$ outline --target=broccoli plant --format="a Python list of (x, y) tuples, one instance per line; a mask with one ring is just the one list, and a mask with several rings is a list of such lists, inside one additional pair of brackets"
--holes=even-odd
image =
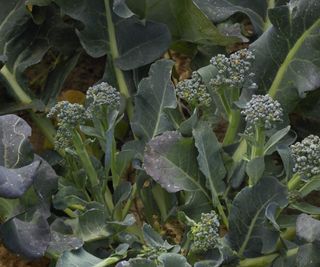
[[(40, 96), (44, 104), (43, 110), (56, 128), (53, 149), (39, 156), (33, 153), (28, 139), (32, 130), (23, 120), (14, 115), (0, 117), (0, 196), (1, 240), (11, 250), (30, 258), (46, 256), (58, 267), (70, 266), (165, 267), (214, 266), (218, 267), (319, 266), (319, 206), (317, 195), (320, 189), (319, 130), (314, 127), (318, 120), (312, 116), (314, 124), (306, 124), (303, 132), (298, 126), (299, 115), (308, 117), (318, 113), (319, 93), (319, 24), (320, 2), (315, 0), (270, 1), (260, 5), (239, 0), (235, 6), (232, 1), (193, 1), (189, 0), (119, 1), (103, 0), (35, 1), (14, 7), (4, 4), (9, 15), (2, 14), (0, 49), (3, 64), (0, 74), (15, 96), (29, 103)], [(50, 11), (70, 30), (82, 51), (93, 57), (106, 56), (106, 68), (100, 81), (90, 83), (82, 103), (56, 100), (66, 73), (71, 70), (64, 63), (69, 57), (56, 60), (62, 70), (47, 79), (57, 82), (51, 91), (43, 87), (35, 94), (27, 95), (20, 76), (26, 67), (40, 60), (48, 46), (31, 61), (17, 62), (29, 56), (21, 51), (22, 43), (16, 46), (13, 33), (24, 34), (13, 26), (14, 13), (22, 28), (33, 26), (40, 35), (33, 41), (33, 35), (29, 35), (28, 44), (36, 44), (40, 40), (53, 40), (53, 30), (47, 31), (49, 21), (42, 16)], [(176, 51), (187, 53), (191, 63), (186, 72), (181, 75), (181, 66), (189, 60), (182, 61)], [(231, 46), (241, 38), (251, 43)], [(64, 42), (58, 54), (66, 49)]]

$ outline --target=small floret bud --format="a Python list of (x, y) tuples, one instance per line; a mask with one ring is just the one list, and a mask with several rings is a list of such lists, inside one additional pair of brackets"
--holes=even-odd
[(91, 117), (97, 112), (100, 107), (105, 105), (112, 108), (116, 109), (119, 108), (120, 104), (120, 94), (117, 89), (105, 82), (101, 83), (88, 88), (86, 95), (86, 100), (87, 110), (90, 117)]
[(296, 143), (290, 146), (291, 151), (294, 162), (294, 166), (293, 171), (298, 173), (303, 176), (307, 178), (320, 174), (320, 140), (319, 136), (314, 135), (310, 135), (304, 139), (300, 142), (296, 142)]
[(195, 250), (200, 251), (206, 251), (210, 249), (215, 247), (220, 242), (219, 235), (219, 229), (220, 225), (217, 214), (216, 215), (215, 211), (211, 211), (210, 213), (203, 213), (201, 216), (201, 220), (197, 223), (191, 227), (191, 238), (193, 241), (193, 246)]
[(213, 66), (215, 66), (218, 72), (217, 76), (211, 80), (211, 84), (215, 89), (219, 89), (220, 86), (223, 85), (231, 87), (241, 88), (247, 78), (251, 78), (255, 75), (250, 72), (252, 61), (254, 57), (253, 53), (247, 49), (243, 49), (231, 54), (229, 58), (222, 54), (219, 54), (211, 59), (210, 62)]
[(245, 119), (249, 127), (255, 125), (269, 129), (277, 122), (282, 121), (283, 111), (282, 107), (278, 101), (273, 99), (268, 95), (253, 95), (250, 101), (246, 104), (245, 108), (240, 113), (245, 116)]
[(207, 91), (206, 86), (202, 83), (202, 79), (199, 73), (195, 71), (192, 75), (191, 79), (187, 79), (182, 81), (177, 84), (176, 89), (176, 93), (179, 98), (183, 99), (190, 104), (197, 106), (199, 105), (208, 106), (210, 105), (211, 101), (211, 97), (209, 93)]
[(80, 124), (84, 123), (87, 118), (85, 109), (82, 105), (75, 103), (74, 104), (67, 101), (61, 101), (56, 104), (49, 112), (47, 116), (49, 118), (56, 118), (58, 122), (58, 128), (57, 133), (55, 139), (55, 147), (57, 150), (66, 148), (70, 146), (72, 137), (72, 130)]

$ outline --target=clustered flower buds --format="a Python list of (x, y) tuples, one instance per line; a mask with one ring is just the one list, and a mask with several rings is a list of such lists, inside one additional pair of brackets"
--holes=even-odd
[[(211, 80), (211, 84), (215, 89), (219, 89), (219, 87), (223, 86), (239, 88), (242, 88), (245, 80), (254, 76), (254, 74), (250, 72), (252, 62), (255, 57), (251, 51), (247, 49), (243, 49), (231, 54), (229, 58), (222, 54), (219, 54), (211, 59), (210, 62), (218, 71), (217, 76)], [(258, 86), (253, 82), (250, 87), (255, 88)]]
[(50, 111), (47, 116), (49, 118), (56, 118), (58, 122), (58, 128), (57, 133), (55, 139), (55, 147), (57, 150), (62, 149), (69, 147), (71, 143), (72, 133), (72, 129), (82, 123), (84, 123), (87, 118), (85, 109), (82, 105), (75, 103), (74, 104), (67, 101), (61, 101), (56, 104)]
[(296, 143), (290, 146), (291, 151), (294, 162), (294, 166), (293, 171), (298, 173), (303, 176), (307, 178), (320, 174), (320, 140), (319, 136), (314, 135), (310, 135), (304, 139), (300, 142), (296, 142)]
[(207, 91), (206, 86), (202, 83), (202, 79), (199, 73), (195, 71), (192, 75), (191, 79), (187, 79), (182, 81), (177, 84), (176, 89), (176, 93), (179, 98), (183, 99), (188, 103), (196, 106), (201, 105), (205, 106), (209, 106), (211, 101), (211, 97), (209, 93)]
[(282, 121), (283, 111), (282, 107), (278, 101), (273, 99), (268, 95), (253, 95), (251, 100), (246, 104), (245, 108), (241, 112), (242, 115), (245, 115), (245, 119), (249, 127), (255, 125), (269, 129), (277, 122)]
[(98, 108), (104, 105), (115, 109), (119, 108), (120, 104), (120, 94), (117, 90), (117, 89), (105, 82), (101, 83), (88, 88), (86, 95), (86, 99), (87, 109), (88, 115), (91, 117), (96, 113)]
[(203, 213), (201, 216), (201, 221), (192, 226), (191, 231), (191, 237), (194, 243), (193, 244), (194, 249), (198, 251), (206, 251), (210, 249), (215, 247), (219, 242), (219, 230), (220, 224), (218, 219), (218, 215), (214, 212), (216, 211), (212, 211), (209, 213)]

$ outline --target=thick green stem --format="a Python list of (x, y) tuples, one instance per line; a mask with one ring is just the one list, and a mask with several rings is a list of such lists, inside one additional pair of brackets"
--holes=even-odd
[(24, 90), (18, 83), (15, 77), (10, 71), (5, 64), (1, 69), (0, 72), (5, 79), (6, 81), (12, 89), (12, 90), (16, 97), (21, 103), (26, 104), (30, 104), (32, 101), (32, 99)]
[[(0, 74), (2, 75), (6, 82), (10, 87), (17, 100), (23, 104), (27, 105), (32, 103), (32, 99), (19, 84), (14, 76), (7, 67), (5, 64), (0, 70)], [(55, 130), (49, 119), (46, 118), (42, 116), (36, 114), (32, 111), (28, 111), (31, 118), (36, 124), (37, 126), (42, 132), (51, 144), (55, 143), (54, 142)]]
[(229, 124), (224, 138), (223, 143), (224, 146), (229, 145), (233, 143), (236, 137), (238, 130), (238, 129), (240, 122), (240, 117), (241, 115), (239, 110), (232, 110), (230, 115), (229, 118)]
[(220, 97), (223, 101), (223, 104), (227, 113), (229, 122), (227, 131), (224, 138), (223, 143), (224, 146), (234, 143), (238, 130), (238, 129), (240, 122), (241, 115), (240, 111), (232, 106), (234, 102), (238, 100), (240, 92), (239, 89), (234, 88), (230, 88), (231, 90), (231, 98), (230, 105), (227, 99), (225, 99), (225, 97), (224, 90), (221, 94), (220, 92)]
[(290, 179), (288, 183), (288, 187), (289, 191), (291, 191), (295, 189), (296, 189), (296, 188), (299, 184), (301, 182), (301, 178), (299, 174), (297, 173), (295, 173), (291, 179)]
[(84, 168), (88, 176), (91, 186), (94, 187), (99, 185), (99, 180), (95, 169), (93, 165), (89, 155), (84, 145), (81, 137), (79, 133), (75, 130), (73, 133), (73, 143), (77, 153)]
[(137, 187), (135, 183), (132, 188), (132, 192), (129, 198), (122, 211), (122, 220), (124, 220), (124, 219), (127, 215), (132, 205), (134, 199), (135, 199), (137, 192)]
[(264, 152), (265, 136), (265, 132), (264, 128), (259, 126), (255, 126), (255, 143), (252, 149), (251, 158), (252, 159), (263, 156)]
[(104, 0), (107, 22), (108, 33), (109, 39), (110, 53), (112, 58), (113, 64), (113, 66), (115, 74), (119, 88), (120, 93), (127, 99), (127, 113), (130, 120), (133, 115), (133, 106), (130, 97), (129, 89), (128, 89), (124, 75), (121, 69), (117, 68), (114, 63), (115, 59), (120, 56), (119, 55), (119, 51), (118, 50), (116, 37), (114, 25), (112, 19), (112, 13), (110, 7), (110, 0)]
[(94, 265), (93, 267), (101, 267), (113, 265), (122, 259), (124, 257), (116, 256), (112, 256), (105, 259), (99, 263)]
[(218, 90), (218, 95), (220, 99), (222, 105), (228, 117), (231, 115), (231, 109), (228, 101), (225, 95), (223, 90), (221, 89), (222, 90)]
[[(270, 265), (280, 254), (278, 253), (274, 253), (272, 254), (255, 258), (250, 258), (242, 260), (238, 265), (238, 267), (265, 267)], [(298, 250), (298, 248), (299, 247), (288, 250), (286, 253), (286, 256), (289, 257), (294, 255), (297, 254)]]

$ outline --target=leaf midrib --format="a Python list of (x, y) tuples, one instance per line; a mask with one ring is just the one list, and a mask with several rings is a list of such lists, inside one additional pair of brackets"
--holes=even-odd
[(195, 186), (201, 190), (208, 199), (210, 202), (211, 200), (211, 199), (207, 192), (205, 190), (201, 185), (200, 183), (199, 183), (192, 177), (181, 168), (173, 162), (166, 157), (162, 155), (159, 156), (165, 161), (169, 163), (169, 165), (170, 165), (176, 168), (182, 172)]
[(281, 65), (270, 88), (268, 93), (271, 97), (275, 97), (281, 83), (288, 67), (291, 62), (303, 44), (306, 39), (310, 34), (316, 27), (320, 26), (320, 17), (319, 19), (315, 21), (309, 29), (305, 31), (295, 43), (287, 55), (285, 59)]
[(243, 256), (242, 255), (245, 249), (246, 248), (251, 236), (253, 230), (255, 226), (257, 220), (261, 212), (266, 206), (268, 203), (272, 202), (272, 200), (278, 195), (276, 194), (265, 203), (262, 206), (256, 213), (251, 222), (247, 233), (244, 241), (238, 252), (239, 256)]

